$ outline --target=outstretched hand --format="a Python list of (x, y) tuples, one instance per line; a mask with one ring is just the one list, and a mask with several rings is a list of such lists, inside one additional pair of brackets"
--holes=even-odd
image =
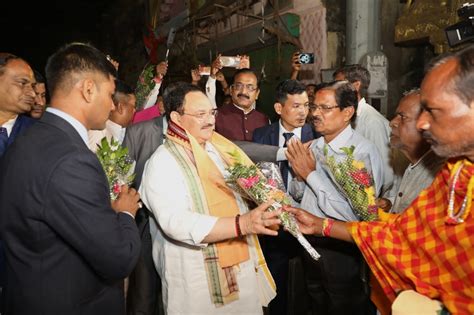
[(241, 230), (243, 235), (254, 234), (262, 234), (275, 236), (279, 233), (270, 227), (280, 225), (281, 221), (278, 217), (281, 213), (281, 209), (274, 211), (266, 211), (269, 206), (274, 202), (269, 200), (268, 202), (264, 203), (240, 217), (240, 224)]
[(298, 226), (300, 230), (303, 234), (311, 234), (309, 235), (321, 234), (322, 226), (322, 219), (313, 215), (310, 213), (302, 209), (289, 206), (284, 206), (283, 209), (288, 212), (294, 215), (294, 216), (297, 221)]

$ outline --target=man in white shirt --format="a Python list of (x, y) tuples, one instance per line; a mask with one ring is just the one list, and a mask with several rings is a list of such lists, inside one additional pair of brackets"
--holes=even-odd
[(389, 138), (390, 132), (389, 121), (380, 113), (376, 109), (366, 102), (364, 95), (366, 95), (370, 82), (370, 71), (358, 64), (346, 66), (336, 70), (333, 76), (335, 80), (347, 80), (353, 85), (357, 92), (358, 104), (355, 121), (353, 125), (355, 131), (376, 145), (384, 162), (384, 182), (382, 188), (382, 196), (392, 201), (394, 199), (400, 178), (394, 171), (395, 164), (400, 162), (394, 160), (395, 158), (389, 144)]
[(88, 143), (88, 147), (94, 152), (96, 152), (99, 144), (105, 136), (110, 143), (112, 138), (122, 144), (126, 131), (126, 127), (130, 125), (136, 108), (136, 98), (132, 89), (124, 82), (119, 80), (115, 80), (115, 84), (116, 88), (113, 96), (113, 100), (115, 107), (114, 111), (111, 112), (109, 119), (106, 123), (106, 128), (102, 130), (90, 130), (88, 133), (89, 138)]
[[(355, 147), (354, 156), (367, 156), (371, 165), (376, 195), (378, 196), (383, 182), (383, 171), (382, 160), (376, 146), (351, 128), (351, 123), (357, 109), (357, 96), (355, 90), (348, 81), (337, 81), (317, 91), (314, 102), (310, 107), (310, 112), (309, 116), (315, 130), (323, 135), (312, 143), (309, 153), (300, 141), (293, 139), (289, 141), (288, 159), (297, 178), (303, 178), (306, 184), (301, 204), (302, 208), (320, 217), (329, 218), (345, 221), (358, 221), (359, 219), (347, 199), (339, 191), (337, 187), (323, 168), (320, 162), (315, 160), (316, 153), (326, 147), (330, 155), (336, 155), (342, 153), (342, 148)], [(360, 273), (363, 265), (363, 260), (361, 254), (355, 246), (328, 239), (319, 238), (314, 241), (313, 247), (321, 254), (321, 258), (316, 262), (304, 254), (303, 259), (308, 294), (309, 293), (313, 311), (320, 310), (327, 310), (325, 314), (345, 314), (349, 309), (352, 314), (368, 314), (370, 302), (366, 284)], [(297, 182), (293, 181), (292, 186)]]

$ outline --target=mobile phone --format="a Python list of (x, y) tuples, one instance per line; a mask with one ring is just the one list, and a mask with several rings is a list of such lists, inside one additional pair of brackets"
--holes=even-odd
[(300, 53), (298, 56), (299, 63), (302, 64), (313, 64), (314, 62), (314, 53)]
[(240, 65), (240, 57), (232, 56), (221, 56), (220, 59), (220, 61), (223, 67), (229, 67), (238, 68)]
[(211, 67), (209, 66), (201, 66), (201, 64), (198, 68), (199, 74), (202, 75), (210, 75), (211, 71)]

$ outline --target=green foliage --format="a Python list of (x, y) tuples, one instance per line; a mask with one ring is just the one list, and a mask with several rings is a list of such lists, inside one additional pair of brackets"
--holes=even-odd
[(137, 110), (142, 109), (145, 104), (147, 97), (154, 87), (155, 85), (154, 76), (155, 78), (154, 68), (155, 70), (155, 65), (148, 63), (145, 67), (140, 75), (135, 89), (136, 103)]
[(118, 192), (114, 191), (114, 186), (127, 184), (128, 186), (133, 182), (135, 175), (133, 172), (134, 162), (128, 155), (128, 148), (122, 146), (112, 138), (110, 144), (106, 137), (104, 137), (101, 141), (96, 154), (103, 168), (109, 183), (110, 193), (113, 200), (118, 196)]

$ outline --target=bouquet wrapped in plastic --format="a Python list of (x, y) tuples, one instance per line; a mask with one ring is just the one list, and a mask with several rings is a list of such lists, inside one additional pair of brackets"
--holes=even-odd
[(96, 154), (103, 168), (109, 183), (110, 195), (111, 200), (115, 200), (118, 196), (121, 190), (121, 185), (130, 185), (133, 181), (135, 177), (134, 171), (135, 169), (135, 161), (128, 156), (128, 148), (122, 146), (112, 138), (110, 144), (106, 137), (103, 137), (96, 153)]
[[(292, 199), (283, 191), (285, 190), (279, 169), (274, 163), (264, 162), (258, 165), (244, 165), (238, 162), (232, 166), (227, 168), (228, 173), (226, 179), (228, 185), (243, 196), (259, 204), (263, 203), (269, 200), (274, 200), (273, 204), (269, 207), (269, 211), (273, 211), (279, 209), (284, 205), (292, 205)], [(287, 231), (294, 236), (310, 255), (313, 259), (318, 260), (320, 256), (318, 253), (305, 238), (300, 231), (293, 215), (287, 212), (282, 212), (279, 217)]]
[(349, 202), (353, 211), (361, 221), (372, 221), (378, 219), (378, 207), (375, 202), (376, 198), (376, 193), (370, 161), (367, 155), (354, 156), (355, 146), (341, 148), (342, 153), (337, 153), (329, 154), (329, 149), (327, 145), (321, 150), (317, 150), (316, 155), (318, 166), (322, 167), (332, 180), (342, 194)]

